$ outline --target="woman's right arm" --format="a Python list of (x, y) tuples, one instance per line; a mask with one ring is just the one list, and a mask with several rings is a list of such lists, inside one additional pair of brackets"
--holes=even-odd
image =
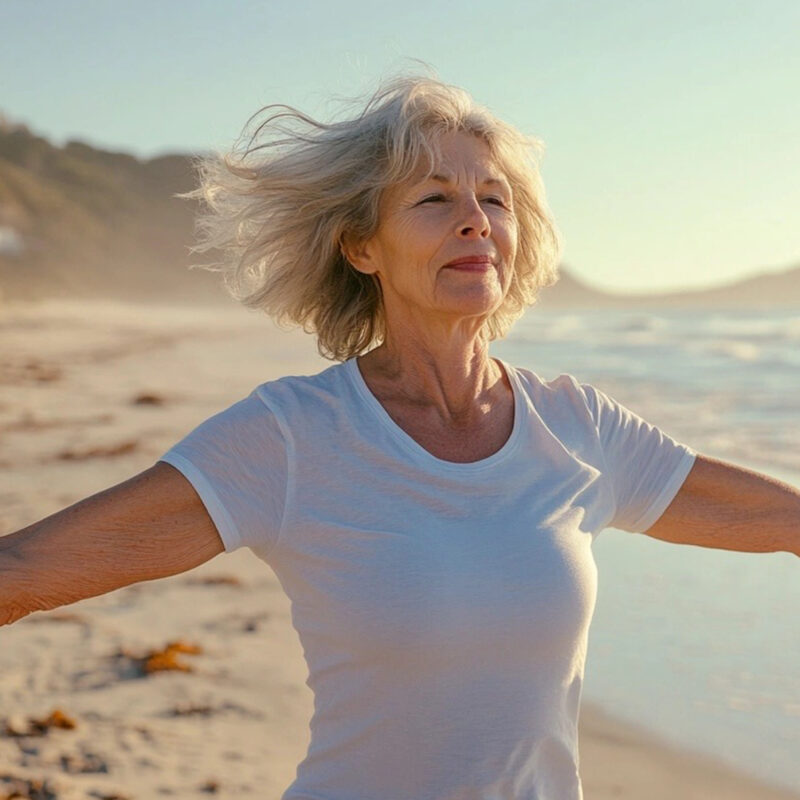
[(47, 610), (135, 583), (174, 575), (196, 567), (224, 551), (223, 543), (204, 505), (188, 480), (170, 464), (159, 463), (124, 482), (78, 502), (15, 533), (0, 537), (0, 625), (10, 624), (34, 611)]

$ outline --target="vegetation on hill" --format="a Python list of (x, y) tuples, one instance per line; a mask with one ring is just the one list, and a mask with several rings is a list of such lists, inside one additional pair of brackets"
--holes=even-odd
[(102, 151), (75, 140), (59, 149), (23, 126), (0, 125), (0, 229), (6, 233), (0, 241), (15, 242), (13, 247), (0, 248), (0, 290), (5, 298), (73, 297), (96, 296), (141, 299), (162, 295), (166, 298), (209, 299), (222, 296), (218, 277), (200, 270), (188, 271), (197, 205), (173, 196), (192, 188), (195, 180), (189, 155), (167, 155), (142, 162), (129, 154)]

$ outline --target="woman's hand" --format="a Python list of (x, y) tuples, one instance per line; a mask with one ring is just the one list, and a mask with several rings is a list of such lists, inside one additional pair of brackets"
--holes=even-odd
[(126, 481), (81, 501), (15, 533), (0, 538), (0, 625), (12, 623), (34, 611), (50, 609), (135, 583), (175, 575), (204, 563), (223, 551), (223, 544), (209, 515), (190, 483), (173, 467), (161, 462)]
[(800, 491), (775, 479), (726, 462), (698, 455), (694, 465), (678, 493), (664, 513), (646, 533), (650, 536), (669, 542), (748, 552), (768, 552), (787, 551), (800, 556)]

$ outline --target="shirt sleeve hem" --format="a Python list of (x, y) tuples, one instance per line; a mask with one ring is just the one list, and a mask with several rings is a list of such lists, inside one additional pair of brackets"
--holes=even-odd
[(650, 506), (636, 522), (632, 529), (641, 532), (646, 532), (662, 515), (679, 491), (694, 464), (697, 453), (688, 447), (662, 490)]
[(216, 528), (227, 552), (235, 550), (245, 544), (229, 513), (222, 503), (213, 487), (204, 474), (188, 460), (173, 450), (161, 456), (159, 460), (169, 464), (178, 470), (190, 482), (202, 501)]

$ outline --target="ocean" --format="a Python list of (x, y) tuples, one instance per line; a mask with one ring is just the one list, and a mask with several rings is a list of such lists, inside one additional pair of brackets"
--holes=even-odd
[[(706, 752), (763, 780), (798, 790), (800, 779), (800, 560), (790, 553), (752, 554), (665, 543), (642, 535), (610, 530), (601, 533), (593, 546), (599, 574), (598, 599), (590, 634), (583, 698), (624, 719), (637, 723), (672, 743)], [(800, 487), (800, 312), (642, 311), (546, 311), (533, 308), (491, 352), (548, 380), (564, 372), (599, 388), (676, 439), (705, 454), (737, 463)]]

